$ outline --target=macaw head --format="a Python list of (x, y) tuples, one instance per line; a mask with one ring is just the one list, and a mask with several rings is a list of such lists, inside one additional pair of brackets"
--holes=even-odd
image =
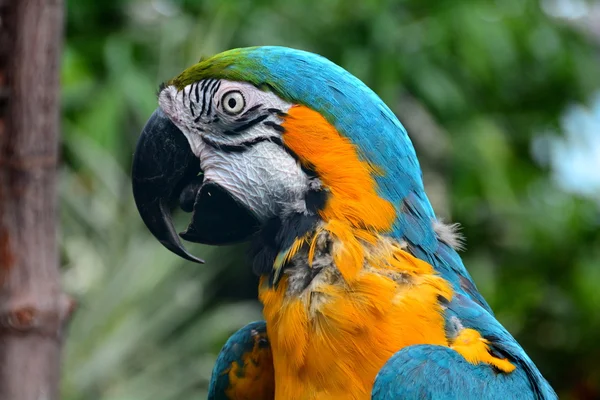
[[(258, 231), (272, 231), (272, 240), (284, 247), (322, 221), (346, 224), (356, 228), (403, 237), (410, 236), (413, 219), (433, 219), (433, 213), (423, 190), (419, 165), (406, 131), (392, 112), (374, 92), (347, 71), (318, 55), (282, 47), (254, 47), (231, 50), (201, 61), (162, 86), (158, 95), (159, 106), (145, 126), (136, 149), (133, 166), (133, 191), (140, 214), (150, 231), (169, 249), (187, 259), (201, 261), (186, 251), (173, 227), (170, 210), (178, 203), (184, 210), (193, 212), (189, 226), (180, 236), (187, 241), (216, 245), (245, 241)], [(417, 241), (426, 236), (421, 231), (415, 233)]]

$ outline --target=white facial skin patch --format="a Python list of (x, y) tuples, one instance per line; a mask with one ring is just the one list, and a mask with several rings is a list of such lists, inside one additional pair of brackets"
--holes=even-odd
[(259, 220), (263, 222), (292, 208), (298, 212), (298, 204), (304, 204), (304, 197), (311, 181), (297, 161), (283, 146), (281, 122), (283, 117), (292, 105), (270, 92), (263, 91), (248, 83), (211, 79), (207, 79), (190, 84), (178, 92), (176, 86), (167, 86), (159, 93), (159, 106), (186, 137), (194, 154), (200, 159), (200, 166), (204, 174), (204, 181), (217, 183), (250, 209)]

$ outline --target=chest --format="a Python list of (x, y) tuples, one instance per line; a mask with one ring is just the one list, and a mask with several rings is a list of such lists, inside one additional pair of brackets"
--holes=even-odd
[(431, 271), (416, 274), (368, 267), (363, 269), (350, 283), (342, 278), (334, 270), (321, 272), (303, 290), (299, 290), (292, 275), (284, 277), (277, 287), (262, 287), (260, 294), (272, 348), (275, 377), (276, 399), (302, 400), (323, 399), (369, 399), (375, 376), (388, 359), (401, 348), (415, 344), (432, 344), (447, 345), (439, 296), (449, 296), (447, 284)]

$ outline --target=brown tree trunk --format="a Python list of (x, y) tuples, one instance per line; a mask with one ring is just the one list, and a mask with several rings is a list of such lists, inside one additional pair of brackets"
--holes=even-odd
[(57, 224), (56, 174), (57, 170), (59, 106), (59, 63), (62, 41), (63, 19), (63, 0), (0, 0), (0, 400), (21, 400), (58, 399), (58, 384), (60, 373), (60, 356), (63, 328), (72, 308), (69, 298), (61, 292), (56, 238)]

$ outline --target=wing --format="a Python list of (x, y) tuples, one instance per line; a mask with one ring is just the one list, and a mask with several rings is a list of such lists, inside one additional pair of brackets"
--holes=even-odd
[(421, 400), (430, 399), (441, 400), (496, 399), (501, 400), (524, 399), (536, 399), (524, 370), (516, 370), (509, 374), (499, 373), (487, 364), (472, 364), (468, 362), (457, 352), (447, 347), (431, 345), (413, 345), (405, 348), (398, 352), (386, 363), (377, 376), (372, 393), (372, 400), (390, 400), (399, 399), (406, 400), (417, 399)]
[(373, 400), (393, 399), (511, 399), (557, 399), (557, 395), (522, 348), (504, 327), (486, 310), (468, 296), (457, 293), (447, 306), (445, 315), (447, 323), (446, 329), (448, 337), (455, 337), (464, 328), (476, 330), (487, 341), (490, 355), (498, 359), (509, 361), (516, 368), (511, 372), (503, 372), (486, 363), (471, 364), (458, 352), (448, 347), (429, 345), (416, 345), (405, 348), (397, 352), (383, 367), (376, 378), (373, 390)]
[(266, 331), (266, 325), (264, 321), (257, 321), (249, 324), (242, 328), (231, 336), (222, 349), (213, 368), (209, 389), (208, 400), (274, 400), (274, 378), (272, 354)]

